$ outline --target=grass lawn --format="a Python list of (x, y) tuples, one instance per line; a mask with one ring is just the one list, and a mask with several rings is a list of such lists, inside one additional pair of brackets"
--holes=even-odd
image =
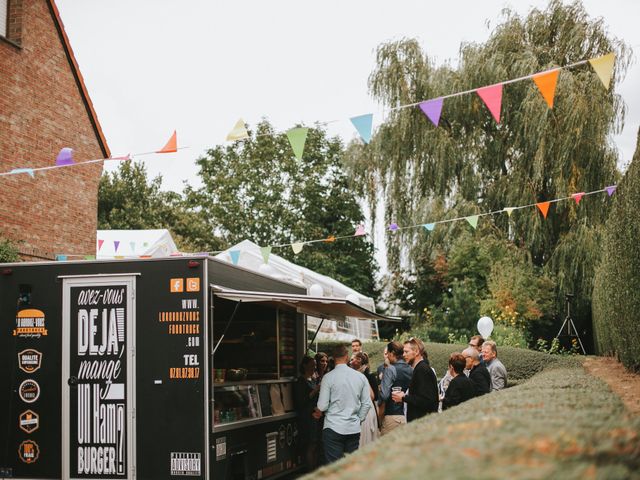
[[(619, 399), (604, 382), (586, 373), (578, 359), (553, 356), (525, 350), (504, 348), (498, 354), (519, 385), (474, 399), (440, 414), (434, 414), (398, 429), (345, 459), (316, 471), (304, 478), (387, 479), (398, 476), (419, 475), (415, 478), (447, 479), (452, 478), (529, 478), (533, 479), (558, 478), (640, 478), (640, 418), (630, 416)], [(427, 349), (440, 377), (444, 372), (443, 361), (457, 346), (428, 344)], [(372, 344), (365, 344), (365, 350), (375, 354)]]

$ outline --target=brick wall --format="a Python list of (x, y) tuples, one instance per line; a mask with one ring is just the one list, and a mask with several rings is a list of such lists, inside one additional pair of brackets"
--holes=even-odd
[[(73, 147), (75, 161), (103, 158), (104, 154), (102, 150), (58, 31), (47, 0), (20, 0), (20, 19), (19, 46), (0, 40), (0, 171), (4, 172), (16, 168), (33, 168), (53, 165), (57, 154), (62, 147)], [(95, 254), (97, 214), (97, 189), (102, 167), (100, 163), (36, 172), (34, 180), (25, 174), (0, 177), (0, 235), (15, 242), (26, 259), (52, 258), (56, 253)]]

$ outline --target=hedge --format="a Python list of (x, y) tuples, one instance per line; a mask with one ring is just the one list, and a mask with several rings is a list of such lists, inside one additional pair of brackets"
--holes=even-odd
[(640, 175), (640, 142), (631, 163), (624, 177), (618, 185), (613, 197), (610, 215), (605, 224), (601, 261), (596, 269), (592, 299), (594, 331), (597, 353), (617, 356), (624, 365), (631, 370), (640, 371)]
[(313, 472), (304, 478), (350, 480), (357, 478), (377, 479), (406, 478), (461, 479), (472, 478), (476, 480), (502, 478), (533, 479), (566, 478), (638, 478), (640, 469), (640, 418), (631, 418), (618, 397), (600, 380), (588, 374), (571, 358), (559, 357), (553, 365), (518, 386), (473, 399), (440, 414), (433, 414), (401, 427), (342, 460)]
[[(569, 357), (565, 357), (519, 348), (498, 346), (498, 357), (504, 364), (507, 370), (509, 382), (518, 383), (531, 377), (546, 368), (559, 365), (565, 365), (569, 363), (578, 364), (579, 360)], [(458, 344), (427, 343), (425, 346), (430, 363), (436, 370), (437, 375), (440, 379), (447, 370), (449, 357), (452, 352), (460, 352), (467, 346)], [(362, 349), (370, 355), (370, 363), (374, 370), (382, 361), (383, 357), (382, 353), (386, 342), (365, 342)], [(319, 343), (319, 351), (324, 351), (330, 355), (333, 347), (336, 343)]]

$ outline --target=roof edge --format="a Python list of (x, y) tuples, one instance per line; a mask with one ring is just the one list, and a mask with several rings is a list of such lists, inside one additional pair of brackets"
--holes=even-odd
[(111, 154), (110, 150), (100, 124), (95, 110), (91, 100), (78, 64), (74, 55), (70, 42), (65, 30), (59, 11), (54, 0), (47, 0), (48, 5), (58, 32), (63, 44), (67, 58), (72, 68), (72, 71), (83, 100), (99, 144), (105, 159), (109, 158)]

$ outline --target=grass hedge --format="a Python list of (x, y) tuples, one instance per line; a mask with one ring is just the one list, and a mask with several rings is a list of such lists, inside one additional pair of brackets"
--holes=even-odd
[[(531, 377), (546, 368), (559, 365), (567, 365), (568, 363), (579, 364), (579, 360), (572, 357), (562, 357), (526, 349), (498, 346), (498, 357), (504, 364), (507, 370), (509, 382), (516, 384)], [(430, 363), (436, 370), (437, 375), (440, 379), (447, 370), (449, 357), (451, 353), (456, 351), (460, 352), (467, 346), (456, 344), (426, 343), (426, 349)], [(386, 342), (365, 342), (362, 349), (369, 354), (371, 364), (375, 369), (382, 361), (383, 357), (382, 353)], [(336, 343), (319, 343), (319, 350), (329, 354)]]
[(640, 202), (640, 142), (639, 142), (632, 162), (614, 194), (610, 215), (605, 225), (601, 261), (596, 269), (592, 299), (594, 331), (596, 348), (599, 353), (616, 355), (630, 370), (640, 371)]
[(562, 478), (640, 478), (640, 418), (629, 416), (619, 398), (600, 380), (586, 373), (575, 360), (562, 357), (521, 385), (474, 399), (440, 414), (433, 414), (402, 427), (340, 461), (311, 473), (306, 479), (346, 479), (361, 478), (386, 480), (400, 477), (446, 479), (454, 478), (479, 480), (500, 478), (537, 479)]

